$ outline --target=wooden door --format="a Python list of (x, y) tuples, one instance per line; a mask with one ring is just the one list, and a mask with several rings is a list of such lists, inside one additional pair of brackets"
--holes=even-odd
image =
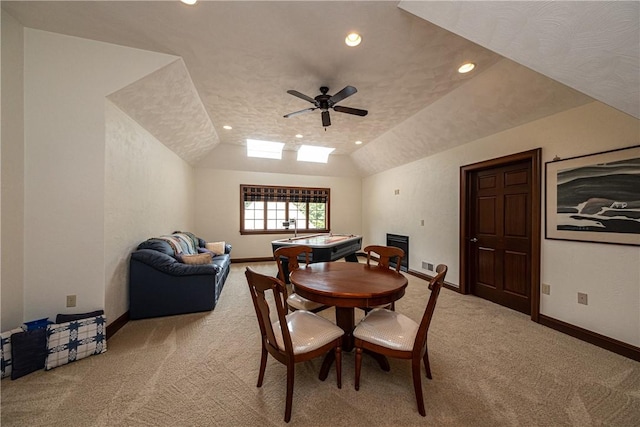
[(465, 239), (464, 246), (467, 254), (465, 278), (468, 292), (510, 308), (536, 317), (539, 309), (539, 218), (540, 214), (539, 189), (539, 172), (530, 157), (521, 158), (517, 157), (498, 161), (468, 171), (467, 179), (466, 209)]

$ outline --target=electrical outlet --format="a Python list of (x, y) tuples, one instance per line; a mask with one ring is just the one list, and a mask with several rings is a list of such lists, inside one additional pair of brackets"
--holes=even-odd
[(550, 295), (550, 285), (548, 284), (544, 284), (543, 282), (541, 292), (546, 295)]
[(588, 305), (588, 295), (585, 293), (578, 293), (578, 302), (579, 304)]
[(67, 295), (66, 300), (66, 307), (75, 307), (76, 305), (76, 295)]

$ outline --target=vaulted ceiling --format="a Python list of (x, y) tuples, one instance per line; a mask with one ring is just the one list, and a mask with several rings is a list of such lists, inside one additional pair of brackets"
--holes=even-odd
[[(305, 144), (336, 147), (327, 171), (338, 157), (349, 156), (361, 175), (369, 175), (527, 122), (593, 101), (597, 99), (633, 116), (640, 117), (639, 2), (357, 2), (245, 2), (205, 1), (189, 7), (177, 1), (107, 2), (2, 2), (2, 8), (27, 27), (175, 55), (177, 61), (108, 97), (173, 151), (192, 164), (216, 164), (211, 158), (224, 159), (226, 166), (245, 162), (243, 147), (247, 138), (283, 141), (290, 152)], [(332, 126), (323, 129), (319, 111), (288, 118), (282, 116), (312, 105), (286, 93), (290, 88), (312, 97), (318, 95), (320, 86), (329, 86), (331, 95), (347, 85), (355, 86), (359, 91), (339, 104), (370, 111), (366, 118), (331, 111)], [(354, 29), (363, 35), (362, 45), (351, 49), (344, 44), (345, 35)], [(466, 75), (457, 73), (458, 66), (467, 60), (477, 64), (476, 70)]]

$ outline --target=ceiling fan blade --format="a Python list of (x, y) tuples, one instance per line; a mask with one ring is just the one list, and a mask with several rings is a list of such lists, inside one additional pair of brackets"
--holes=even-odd
[(287, 93), (307, 101), (313, 104), (316, 104), (316, 100), (295, 90), (288, 90)]
[(282, 117), (287, 118), (292, 117), (294, 116), (304, 114), (310, 112), (311, 112), (317, 109), (316, 107), (311, 107), (313, 108), (309, 108), (294, 112), (287, 114)]
[(322, 125), (325, 127), (330, 126), (331, 124), (329, 113), (328, 111), (323, 111), (322, 114)]
[(356, 93), (357, 91), (356, 87), (351, 86), (347, 86), (340, 91), (332, 96), (329, 100), (330, 107), (337, 103), (346, 98)]
[(338, 106), (334, 106), (333, 109), (338, 112), (356, 115), (361, 116), (365, 116), (369, 113), (368, 112), (367, 110), (357, 109), (348, 107)]

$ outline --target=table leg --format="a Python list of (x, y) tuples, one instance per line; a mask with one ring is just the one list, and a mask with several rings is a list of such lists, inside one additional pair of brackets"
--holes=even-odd
[(351, 307), (335, 307), (336, 324), (344, 331), (342, 351), (350, 352), (354, 347), (354, 339), (352, 334), (355, 327), (355, 309)]
[[(336, 307), (336, 324), (342, 328), (345, 333), (342, 340), (343, 344), (342, 349), (344, 356), (344, 352), (351, 352), (354, 347), (354, 338), (352, 334), (355, 324), (355, 309), (347, 307)], [(335, 355), (333, 351), (329, 351), (325, 357), (322, 364), (319, 375), (319, 380), (324, 381), (327, 377), (330, 369), (335, 359)], [(388, 360), (385, 356), (368, 350), (363, 351), (368, 354), (376, 360), (382, 370), (387, 372), (390, 371), (390, 366)]]

